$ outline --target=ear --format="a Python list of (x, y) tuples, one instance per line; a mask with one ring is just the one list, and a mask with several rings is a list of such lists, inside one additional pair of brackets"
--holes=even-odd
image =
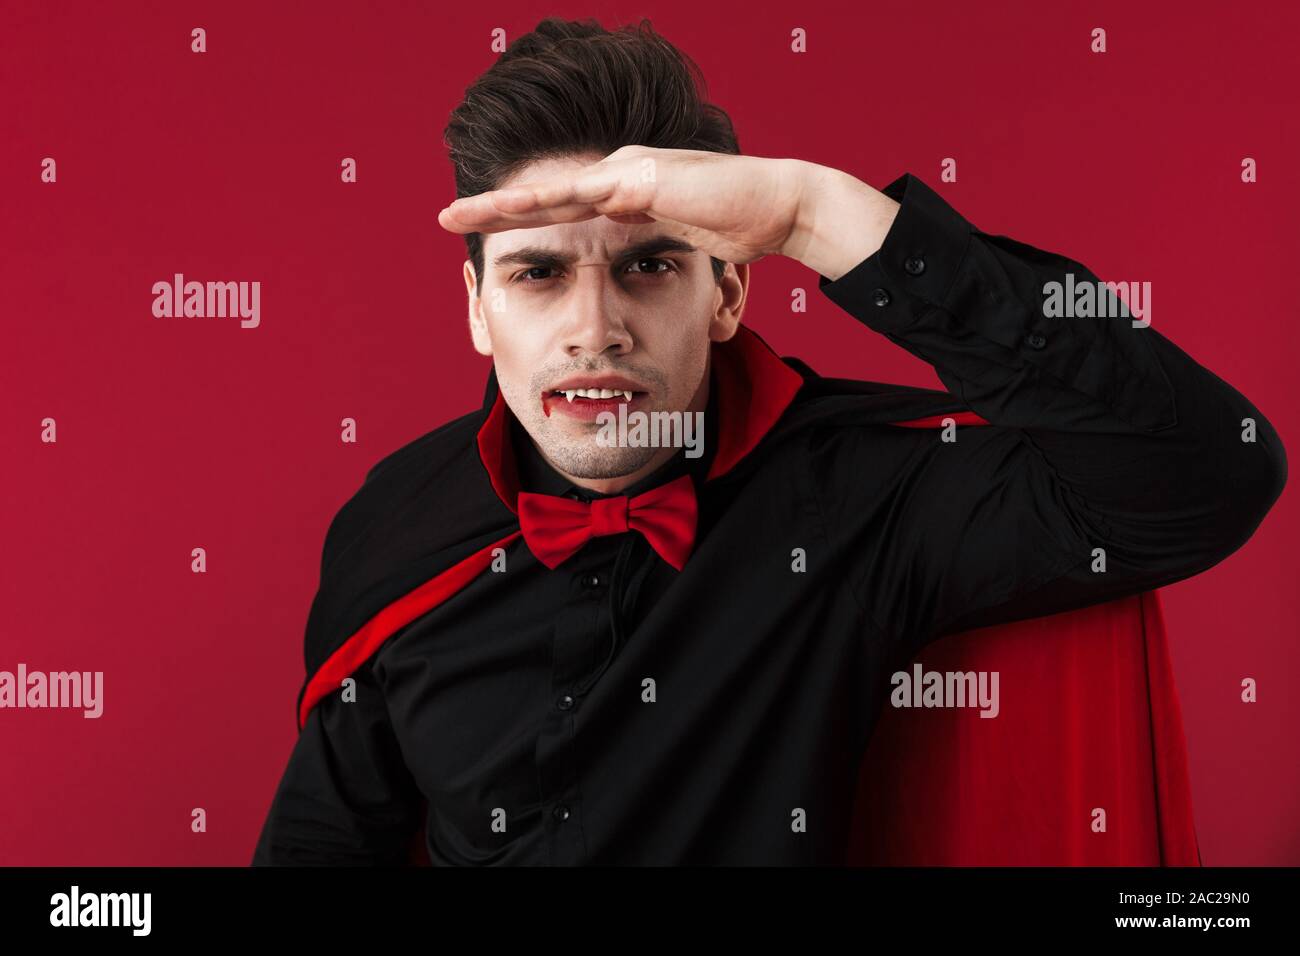
[(478, 291), (472, 262), (466, 258), (463, 267), (463, 274), (467, 289), (468, 305), (468, 319), (473, 346), (478, 353), (485, 356), (492, 356), (491, 338), (483, 309), (483, 303)]
[(717, 305), (709, 323), (709, 337), (711, 341), (726, 341), (733, 337), (739, 325), (746, 301), (750, 276), (749, 263), (741, 264), (727, 263), (724, 273), (718, 284)]

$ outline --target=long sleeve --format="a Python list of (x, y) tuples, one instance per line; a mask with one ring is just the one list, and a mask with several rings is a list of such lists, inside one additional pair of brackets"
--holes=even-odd
[(902, 204), (881, 249), (834, 282), (822, 275), (818, 288), (846, 312), (932, 365), (947, 389), (990, 424), (948, 430), (869, 427), (830, 429), (811, 438), (810, 462), (828, 539), (846, 564), (851, 587), (876, 628), (909, 652), (945, 633), (1067, 610), (1167, 585), (1206, 570), (1246, 542), (1282, 491), (1287, 471), (1285, 451), (1273, 427), (1244, 396), (1186, 355), (1151, 325), (1137, 328), (1131, 317), (1051, 317), (1044, 306), (1048, 283), (1097, 284), (1097, 276), (1074, 260), (976, 229), (924, 183), (908, 173), (882, 191)]
[(391, 725), (383, 694), (368, 663), (353, 674), (357, 682), (355, 701), (344, 702), (339, 692), (323, 698), (312, 710), (294, 746), (254, 852), (252, 865), (407, 865), (412, 839), (420, 824), (421, 795), (403, 759)]

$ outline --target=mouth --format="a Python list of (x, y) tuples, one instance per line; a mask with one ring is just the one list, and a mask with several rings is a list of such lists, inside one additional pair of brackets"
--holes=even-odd
[(621, 387), (608, 386), (600, 387), (583, 387), (567, 382), (564, 387), (548, 389), (541, 393), (542, 411), (547, 418), (553, 411), (580, 420), (593, 421), (603, 412), (618, 413), (621, 406), (629, 412), (645, 404), (649, 396), (649, 392), (630, 387), (633, 383), (615, 383)]

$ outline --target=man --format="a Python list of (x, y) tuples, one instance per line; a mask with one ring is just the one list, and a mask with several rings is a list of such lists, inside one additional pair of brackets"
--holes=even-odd
[[(1043, 292), (1052, 282), (1097, 282), (1084, 265), (975, 228), (918, 178), (906, 174), (880, 192), (839, 170), (798, 160), (740, 156), (726, 115), (699, 100), (689, 62), (654, 33), (544, 20), (471, 87), (448, 128), (460, 199), (438, 215), (442, 227), (467, 237), (466, 281), (473, 346), (494, 361), (483, 405), (381, 460), (331, 524), (308, 628), (298, 738), (254, 854), (254, 863), (406, 863), (415, 841), (435, 865), (816, 864), (842, 860), (856, 772), (895, 667), (942, 634), (1083, 607), (1166, 585), (1209, 568), (1246, 542), (1280, 493), (1287, 469), (1276, 431), (1250, 402), (1155, 331), (1129, 318), (1049, 317)], [(796, 359), (781, 359), (741, 323), (752, 261), (779, 253), (816, 272), (820, 290), (851, 316), (934, 365), (948, 392), (824, 378)], [(670, 447), (621, 438), (606, 416), (630, 422), (636, 413), (703, 417), (701, 455)]]

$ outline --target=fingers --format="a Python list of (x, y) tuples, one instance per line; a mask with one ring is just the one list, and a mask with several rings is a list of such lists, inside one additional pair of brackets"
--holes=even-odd
[(589, 204), (575, 203), (569, 205), (540, 209), (525, 213), (503, 213), (492, 208), (475, 212), (448, 207), (439, 212), (438, 221), (443, 228), (455, 233), (481, 232), (488, 233), (524, 228), (539, 227), (553, 224), (578, 222), (597, 217), (602, 214)]
[(512, 211), (526, 211), (582, 203), (592, 205), (608, 199), (615, 193), (619, 182), (620, 167), (598, 163), (579, 169), (567, 174), (535, 183), (526, 183), (501, 191), (501, 201), (507, 204), (500, 208)]
[(456, 200), (438, 213), (439, 225), (453, 232), (491, 232), (587, 220), (603, 214), (621, 222), (655, 222), (640, 207), (642, 203), (628, 190), (623, 190), (620, 198), (620, 177), (628, 172), (626, 167), (619, 169), (617, 164), (604, 163), (587, 166), (564, 175), (532, 183), (525, 183)]

